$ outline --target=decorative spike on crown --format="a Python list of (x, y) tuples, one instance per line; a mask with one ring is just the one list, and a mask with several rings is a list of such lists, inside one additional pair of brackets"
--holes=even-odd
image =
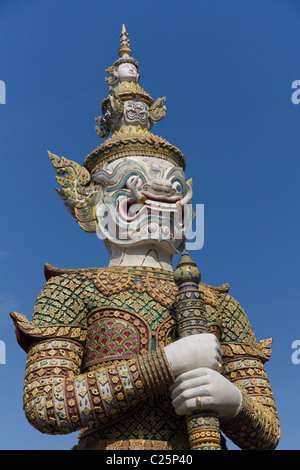
[(119, 56), (122, 57), (127, 57), (132, 55), (132, 51), (130, 47), (128, 36), (128, 34), (126, 30), (125, 26), (123, 23), (121, 34), (120, 33), (121, 40), (120, 38), (121, 45), (119, 49)]
[(132, 56), (132, 52), (129, 41), (128, 36), (128, 32), (127, 32), (124, 24), (123, 24), (120, 36), (120, 43), (121, 43), (118, 51), (119, 55), (119, 59), (115, 61), (114, 65), (112, 66), (117, 68), (120, 64), (125, 63), (129, 63), (134, 64), (137, 69), (138, 69), (139, 64)]

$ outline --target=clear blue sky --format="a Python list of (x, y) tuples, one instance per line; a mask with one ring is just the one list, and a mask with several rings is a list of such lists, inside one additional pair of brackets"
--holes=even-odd
[(22, 392), (26, 354), (17, 345), (8, 311), (15, 310), (30, 319), (36, 298), (44, 283), (43, 266), (46, 261), (58, 267), (86, 267), (107, 265), (108, 257), (102, 243), (96, 236), (84, 233), (70, 216), (54, 190), (57, 183), (46, 150), (82, 163), (87, 154), (101, 143), (94, 129), (94, 117), (101, 114), (101, 100), (108, 95), (104, 70), (116, 60), (122, 22), (128, 30), (134, 57), (140, 62), (141, 84), (154, 98), (166, 96), (167, 116), (152, 130), (180, 148), (187, 158), (187, 177), (194, 180), (194, 204), (205, 204), (205, 243), (203, 249), (193, 253), (206, 283), (215, 285), (230, 282), (232, 294), (246, 310), (258, 340), (273, 337), (272, 357), (267, 367), (282, 426), (282, 439), (278, 449), (300, 449), (299, 422), (300, 365), (292, 364), (292, 341), (300, 339), (299, 316), (299, 194), (300, 106), (291, 103), (292, 81), (300, 79), (300, 3), (295, 0), (252, 0), (244, 3), (239, 0), (129, 1), (104, 2), (95, 0), (0, 0), (0, 79), (6, 83), (6, 105), (0, 105), (1, 186), (0, 277), (0, 339), (6, 343), (6, 364), (0, 364), (0, 449), (68, 449), (76, 443), (76, 435), (50, 437), (37, 432), (27, 423), (22, 410)]

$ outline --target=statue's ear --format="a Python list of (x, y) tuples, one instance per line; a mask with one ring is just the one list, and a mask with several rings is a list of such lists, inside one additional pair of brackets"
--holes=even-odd
[(63, 157), (59, 157), (51, 152), (48, 152), (49, 157), (57, 174), (56, 178), (62, 188), (55, 188), (71, 215), (76, 218), (81, 228), (88, 232), (96, 232), (97, 220), (94, 211), (94, 207), (97, 203), (101, 194), (101, 185), (96, 183), (92, 180), (91, 176), (87, 169), (73, 161), (67, 159)]

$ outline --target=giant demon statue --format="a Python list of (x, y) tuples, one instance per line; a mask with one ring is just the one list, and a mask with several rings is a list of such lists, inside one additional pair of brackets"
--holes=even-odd
[[(104, 241), (110, 256), (109, 267), (81, 269), (60, 269), (47, 264), (45, 268), (46, 283), (37, 299), (31, 322), (22, 314), (12, 313), (18, 341), (27, 354), (24, 393), (24, 411), (29, 422), (40, 432), (50, 434), (65, 434), (80, 430), (76, 449), (213, 449), (225, 448), (225, 435), (242, 449), (275, 449), (280, 433), (278, 417), (264, 364), (270, 357), (270, 340), (257, 341), (247, 317), (239, 303), (228, 294), (229, 286), (212, 287), (195, 278), (195, 266), (185, 251), (181, 265), (174, 275), (172, 256), (182, 251), (194, 216), (191, 206), (192, 182), (185, 179), (185, 159), (181, 151), (162, 138), (150, 133), (153, 124), (163, 118), (166, 110), (164, 97), (155, 101), (139, 84), (140, 74), (137, 61), (133, 58), (126, 31), (123, 26), (118, 60), (108, 70), (109, 95), (102, 103), (102, 116), (96, 118), (98, 135), (106, 140), (86, 157), (82, 166), (68, 159), (49, 153), (61, 187), (58, 192), (70, 212), (86, 232), (97, 233)], [(189, 322), (190, 334), (184, 334), (188, 325), (183, 323), (191, 312), (195, 317)], [(200, 317), (205, 319), (205, 328), (198, 329)]]

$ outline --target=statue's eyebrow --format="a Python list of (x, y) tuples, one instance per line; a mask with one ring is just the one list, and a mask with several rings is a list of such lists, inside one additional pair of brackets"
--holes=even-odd
[(145, 174), (146, 170), (145, 166), (144, 166), (133, 160), (128, 160), (125, 162), (123, 162), (117, 165), (114, 170), (110, 173), (104, 170), (99, 171), (94, 175), (92, 177), (95, 182), (102, 184), (106, 182), (110, 181), (114, 183), (114, 185), (118, 184), (121, 179), (125, 177), (124, 171), (137, 171)]
[(98, 172), (93, 176), (95, 176), (99, 173), (104, 173), (110, 175), (115, 173), (120, 169), (126, 168), (127, 167), (131, 168), (136, 166), (145, 168), (142, 165), (137, 162), (133, 160), (128, 160), (124, 162), (121, 162), (118, 164), (116, 166), (111, 172), (108, 170), (103, 169)]
[(185, 174), (183, 170), (179, 167), (175, 167), (171, 169), (170, 170), (167, 174), (166, 177), (170, 177), (174, 174), (178, 175), (179, 173), (181, 177), (181, 178), (185, 179)]

